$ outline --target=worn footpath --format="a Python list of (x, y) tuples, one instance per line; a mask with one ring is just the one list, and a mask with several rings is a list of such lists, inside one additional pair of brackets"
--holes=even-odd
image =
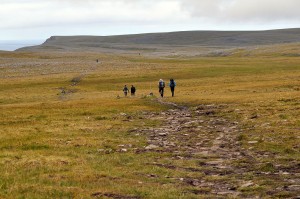
[[(281, 171), (271, 173), (258, 171), (254, 168), (260, 164), (257, 160), (263, 156), (260, 154), (256, 154), (242, 147), (240, 137), (243, 131), (238, 122), (229, 120), (224, 117), (220, 116), (219, 112), (224, 110), (229, 105), (202, 105), (192, 108), (183, 107), (173, 103), (168, 102), (158, 99), (158, 102), (171, 107), (169, 110), (159, 113), (144, 113), (147, 119), (162, 121), (162, 126), (155, 128), (138, 129), (139, 132), (146, 135), (148, 144), (145, 148), (139, 150), (139, 152), (145, 152), (149, 151), (161, 153), (171, 153), (174, 159), (191, 160), (193, 159), (199, 162), (197, 167), (188, 167), (169, 164), (163, 164), (158, 161), (151, 163), (156, 166), (171, 169), (185, 170), (189, 172), (196, 172), (204, 175), (200, 177), (183, 176), (178, 179), (173, 179), (187, 186), (193, 187), (192, 192), (204, 196), (220, 198), (259, 198), (268, 196), (271, 197), (280, 194), (282, 191), (289, 192), (290, 198), (295, 198), (299, 197), (299, 185), (297, 180), (299, 173), (292, 174), (287, 172)], [(286, 181), (286, 186), (279, 185), (271, 187), (272, 191), (259, 191), (260, 185), (256, 183), (255, 179), (263, 177), (273, 182)], [(247, 191), (258, 190), (256, 194), (247, 194)]]

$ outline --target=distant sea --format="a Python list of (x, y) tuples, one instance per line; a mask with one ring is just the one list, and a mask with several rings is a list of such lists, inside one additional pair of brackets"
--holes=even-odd
[(19, 48), (25, 47), (28, 46), (32, 46), (41, 44), (45, 41), (41, 40), (0, 40), (0, 50), (7, 51), (13, 51)]

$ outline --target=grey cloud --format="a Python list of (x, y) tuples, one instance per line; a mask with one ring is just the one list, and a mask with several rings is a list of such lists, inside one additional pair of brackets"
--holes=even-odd
[[(300, 0), (150, 0), (43, 0), (0, 0), (0, 36), (6, 34), (10, 36), (13, 31), (34, 30), (38, 29), (42, 32), (55, 32), (59, 29), (59, 33), (74, 34), (71, 29), (76, 29), (76, 34), (80, 34), (80, 32), (88, 33), (92, 29), (100, 34), (104, 32), (115, 34), (130, 32), (130, 33), (137, 32), (162, 31), (217, 29), (264, 29), (294, 27), (300, 27), (300, 16), (298, 9), (300, 6)], [(110, 27), (112, 31), (105, 31)], [(80, 29), (84, 26), (85, 30)]]
[(258, 22), (263, 23), (280, 21), (289, 20), (300, 21), (300, 11), (299, 13), (300, 1), (298, 0), (236, 0), (181, 0), (181, 3), (183, 10), (188, 12), (191, 17), (200, 18), (207, 18), (213, 21), (241, 22), (245, 23), (252, 22)]
[[(0, 8), (0, 28), (10, 28), (28, 26), (38, 26), (66, 24), (99, 23), (114, 23), (118, 26), (118, 23), (160, 23), (175, 19), (180, 20), (177, 16), (173, 17), (174, 12), (181, 10), (172, 4), (166, 5), (165, 1), (155, 3), (151, 3), (145, 0), (138, 3), (134, 0), (120, 0), (112, 1), (104, 0), (100, 1), (92, 0), (51, 0), (53, 1), (45, 0), (36, 1), (34, 0), (24, 0), (6, 1), (0, 0), (3, 4)], [(12, 13), (19, 13), (17, 14), (12, 17)]]

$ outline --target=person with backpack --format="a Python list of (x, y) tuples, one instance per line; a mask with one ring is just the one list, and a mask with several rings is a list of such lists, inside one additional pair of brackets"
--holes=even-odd
[(136, 89), (132, 84), (131, 89), (131, 96), (135, 96)]
[(129, 90), (127, 87), (127, 85), (125, 85), (123, 90), (125, 97), (126, 97)]
[(172, 93), (172, 97), (174, 97), (174, 93), (176, 85), (176, 81), (175, 83), (174, 79), (170, 79), (169, 87), (170, 87)]
[(164, 94), (165, 82), (161, 79), (160, 78), (158, 86), (159, 88), (159, 92), (162, 98)]

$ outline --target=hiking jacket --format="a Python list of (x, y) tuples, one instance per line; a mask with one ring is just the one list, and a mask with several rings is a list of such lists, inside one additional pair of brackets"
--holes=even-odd
[(165, 82), (159, 82), (158, 87), (160, 88), (164, 88), (165, 86)]
[(170, 87), (176, 87), (176, 83), (177, 82), (173, 81), (174, 85), (173, 83), (173, 86), (172, 86), (170, 81), (169, 86)]
[(128, 92), (130, 90), (126, 87), (124, 87), (123, 91), (126, 92)]
[(135, 93), (136, 92), (136, 88), (135, 87), (131, 87), (131, 93)]

